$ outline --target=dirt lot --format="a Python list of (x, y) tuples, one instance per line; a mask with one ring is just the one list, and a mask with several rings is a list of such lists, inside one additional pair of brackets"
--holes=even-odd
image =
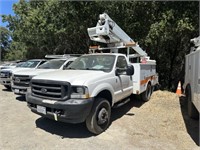
[(5, 150), (17, 150), (15, 149), (26, 150), (30, 149), (39, 150), (54, 150), (79, 149), (83, 150), (90, 149), (130, 150), (136, 149), (147, 150), (187, 150), (200, 149), (196, 144), (199, 143), (199, 122), (191, 119), (187, 115), (185, 101), (184, 97), (179, 98), (176, 94), (165, 91), (158, 91), (154, 92), (149, 102), (143, 103), (138, 100), (133, 100), (121, 107), (112, 110), (112, 125), (103, 133), (101, 135), (95, 136), (88, 132), (84, 124), (77, 124), (75, 125), (57, 122), (43, 118), (31, 112), (27, 106), (24, 97), (15, 95), (11, 92), (4, 89), (0, 84), (0, 149)]

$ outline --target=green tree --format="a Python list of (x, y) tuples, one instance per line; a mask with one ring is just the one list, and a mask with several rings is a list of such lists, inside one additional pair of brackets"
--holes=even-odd
[(14, 60), (26, 60), (26, 57), (27, 49), (25, 44), (21, 42), (12, 41), (10, 45), (10, 50), (6, 53), (4, 59), (5, 57), (5, 60), (13, 61)]
[(153, 24), (151, 24), (150, 29), (145, 41), (147, 49), (151, 50), (147, 52), (157, 61), (157, 70), (159, 74), (161, 86), (168, 89), (175, 90), (178, 83), (178, 81), (184, 81), (184, 69), (185, 55), (189, 52), (190, 48), (190, 44), (189, 42), (191, 38), (198, 36), (198, 20), (195, 18), (198, 18), (198, 2), (164, 2), (162, 3), (157, 3), (157, 9), (163, 8), (162, 13), (160, 13)]
[(19, 2), (13, 5), (15, 16), (3, 15), (3, 21), (7, 21), (9, 30), (12, 32), (12, 50), (5, 56), (11, 60), (16, 54), (18, 58), (42, 58), (47, 54), (81, 53), (87, 53), (89, 45), (98, 44), (90, 40), (87, 33), (87, 28), (95, 26), (100, 13), (106, 12), (125, 32), (145, 49), (152, 59), (157, 60), (157, 70), (160, 76), (160, 82), (163, 88), (174, 90), (178, 80), (183, 80), (184, 72), (184, 57), (189, 51), (189, 39), (190, 39), (198, 35), (198, 10), (199, 2), (192, 1), (176, 2), (157, 2), (113, 1), (82, 1), (78, 2), (72, 1), (58, 1), (54, 0), (42, 1), (29, 0), (31, 1), (20, 0)]
[(2, 58), (3, 60), (6, 53), (9, 49), (11, 41), (10, 37), (11, 39), (11, 34), (9, 30), (4, 27), (0, 27), (0, 62)]

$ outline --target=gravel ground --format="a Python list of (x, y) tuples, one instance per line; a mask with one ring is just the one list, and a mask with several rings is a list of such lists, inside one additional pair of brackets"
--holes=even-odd
[(199, 142), (199, 121), (190, 119), (187, 115), (186, 110), (185, 100), (183, 96), (179, 98), (176, 94), (165, 91), (158, 91), (154, 92), (149, 102), (143, 103), (139, 100), (133, 99), (125, 105), (119, 108), (112, 110), (112, 124), (105, 132), (97, 136), (95, 136), (88, 132), (84, 124), (67, 124), (43, 118), (31, 112), (27, 106), (24, 97), (15, 95), (11, 92), (6, 90), (1, 84), (0, 87), (0, 149), (3, 150), (39, 150), (54, 150), (79, 149), (84, 150), (92, 149), (99, 150), (97, 149), (126, 150), (177, 150), (196, 150), (200, 149), (197, 145)]

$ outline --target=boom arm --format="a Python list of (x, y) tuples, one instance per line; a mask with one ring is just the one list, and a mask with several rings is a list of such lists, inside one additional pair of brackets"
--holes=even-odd
[(200, 50), (200, 36), (195, 38), (194, 38), (190, 40), (191, 44), (192, 44), (191, 47), (190, 52), (197, 51), (195, 50)]
[(200, 45), (200, 35), (199, 37), (191, 39), (190, 42), (193, 43), (194, 43), (195, 47), (199, 47)]
[(107, 43), (109, 47), (110, 46), (122, 46), (127, 44), (131, 42), (132, 43), (136, 43), (132, 47), (138, 54), (142, 56), (146, 56), (147, 54), (146, 52), (141, 49), (139, 45), (132, 40), (115, 22), (105, 13), (101, 14), (100, 13), (99, 19), (97, 23), (96, 27), (88, 28), (88, 33), (91, 40), (103, 43)]

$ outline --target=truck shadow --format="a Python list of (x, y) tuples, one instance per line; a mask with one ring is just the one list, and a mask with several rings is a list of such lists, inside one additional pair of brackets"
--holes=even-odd
[(112, 113), (111, 120), (113, 122), (118, 119), (124, 116), (125, 115), (132, 116), (136, 115), (135, 114), (128, 111), (134, 107), (137, 107), (138, 108), (142, 106), (145, 102), (144, 102), (136, 97), (131, 97), (131, 100), (129, 102), (122, 106), (118, 108), (112, 109)]
[[(36, 127), (46, 131), (47, 132), (60, 136), (62, 137), (60, 138), (87, 138), (95, 135), (89, 132), (86, 127), (85, 123), (75, 124), (71, 124), (67, 123), (59, 122), (42, 117), (40, 117), (35, 121), (36, 125)], [(128, 113), (129, 110), (134, 107), (141, 107), (144, 102), (135, 99), (118, 108), (112, 109), (111, 122), (112, 125), (112, 122), (120, 118), (125, 115), (134, 116), (134, 114), (130, 113)]]
[(12, 90), (10, 89), (5, 88), (1, 90), (7, 92), (12, 92)]
[(42, 129), (49, 133), (57, 135), (61, 137), (62, 138), (85, 138), (93, 136), (93, 134), (88, 131), (84, 123), (76, 124), (72, 124), (60, 122), (57, 122), (53, 120), (48, 119), (48, 118), (41, 117), (36, 120), (36, 125), (37, 127)]
[(200, 134), (199, 127), (199, 122), (200, 120), (196, 120), (192, 119), (188, 116), (187, 109), (187, 102), (185, 96), (181, 96), (179, 99), (180, 104), (181, 108), (182, 115), (185, 125), (186, 128), (188, 133), (194, 142), (199, 146), (200, 146), (200, 142), (199, 135)]
[(16, 97), (16, 101), (17, 100), (21, 102), (26, 102), (26, 99), (24, 95), (19, 95)]

